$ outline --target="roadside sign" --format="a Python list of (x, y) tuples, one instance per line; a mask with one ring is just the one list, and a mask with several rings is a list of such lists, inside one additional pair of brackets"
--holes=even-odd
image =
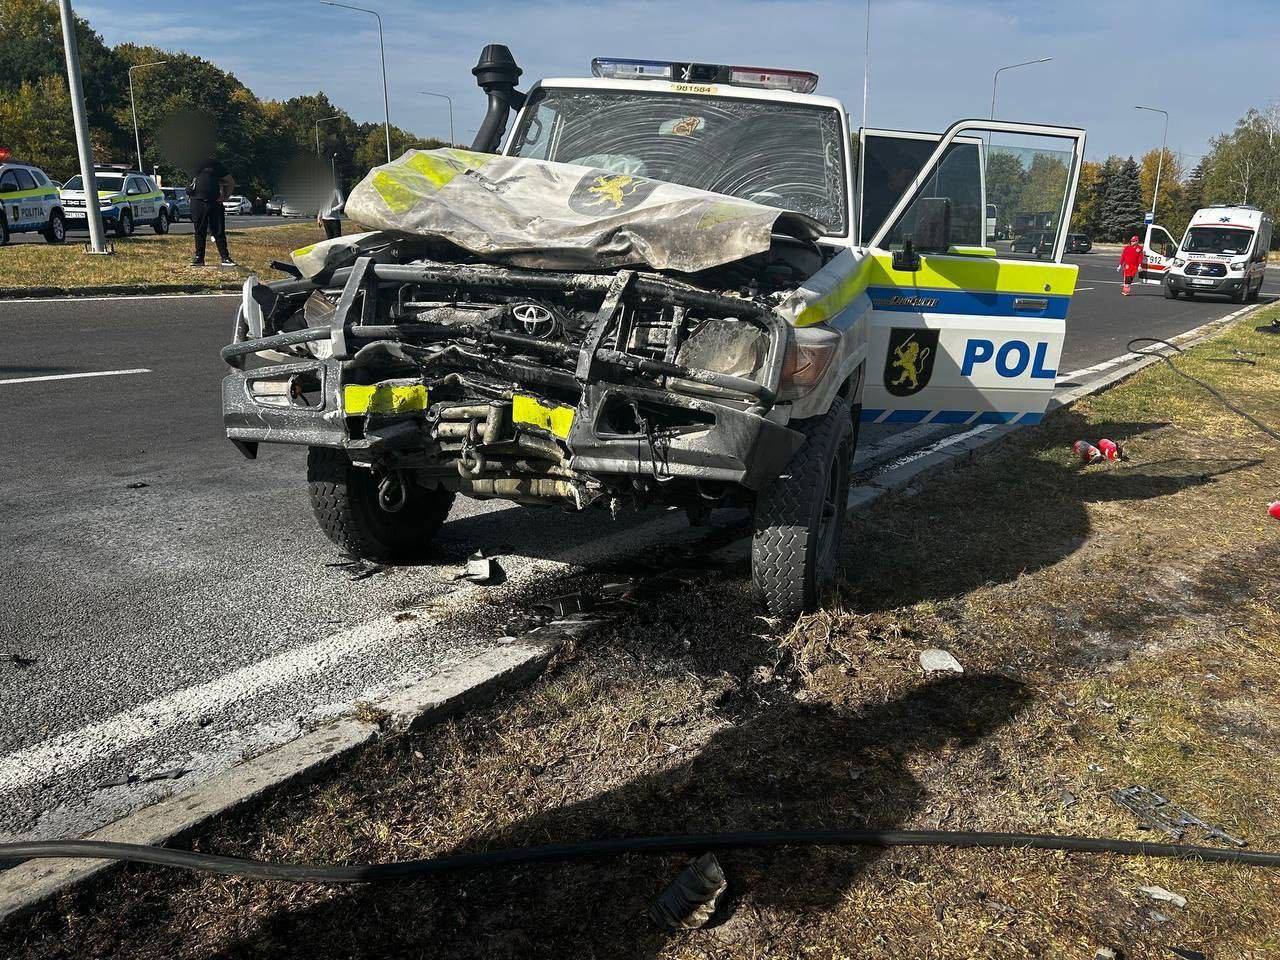
[(1147, 212), (1144, 216), (1144, 223), (1148, 225), (1152, 224), (1154, 218), (1152, 212)]

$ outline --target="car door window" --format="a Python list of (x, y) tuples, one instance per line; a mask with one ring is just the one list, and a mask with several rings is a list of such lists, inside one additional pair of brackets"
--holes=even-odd
[(23, 169), (18, 169), (14, 171), (16, 177), (17, 189), (22, 190), (34, 190), (36, 185), (29, 172)]
[(6, 193), (18, 190), (17, 179), (14, 171), (8, 170), (3, 173), (0, 177), (0, 193)]

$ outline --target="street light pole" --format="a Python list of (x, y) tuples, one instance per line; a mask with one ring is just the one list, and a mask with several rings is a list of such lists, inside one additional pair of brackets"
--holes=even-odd
[(1000, 73), (1007, 70), (1030, 65), (1052, 61), (1053, 57), (1046, 57), (1013, 64), (1000, 67), (993, 73), (993, 82), (990, 119), (994, 121), (994, 115), (996, 103), (996, 95), (998, 78)]
[(454, 124), (452, 98), (450, 96), (429, 91), (418, 91), (421, 94), (445, 99), (448, 102), (450, 138), (450, 147), (454, 146), (457, 143), (454, 135)]
[(867, 0), (866, 5), (864, 49), (864, 83), (862, 107), (862, 115), (860, 125), (865, 128), (868, 126), (867, 116), (868, 104), (869, 72), (870, 40), (871, 31), (870, 27), (871, 5), (871, 0)]
[(319, 125), (324, 122), (338, 119), (343, 115), (336, 115), (318, 119), (315, 123), (315, 132), (316, 152), (318, 159), (321, 155), (319, 136)]
[(371, 9), (337, 2), (333, 0), (319, 0), (326, 5), (372, 14), (377, 20), (378, 26), (384, 98), (384, 125), (386, 141), (386, 156), (389, 164), (392, 160), (390, 133), (389, 104), (382, 22), (380, 14), (376, 11)]
[(1161, 150), (1158, 162), (1157, 175), (1154, 187), (1152, 205), (1150, 213), (1153, 224), (1154, 222), (1158, 194), (1161, 178), (1163, 157), (1166, 150), (1168, 122), (1169, 116), (1168, 111), (1158, 108), (1146, 106), (1135, 105), (1135, 109), (1143, 110), (1160, 113), (1164, 116), (1164, 121)]
[(138, 64), (127, 69), (128, 76), (132, 115), (138, 164), (137, 168), (140, 173), (143, 169), (142, 164), (139, 133), (137, 121), (133, 82), (133, 72), (138, 69), (165, 64), (170, 61), (164, 60)]
[(90, 238), (88, 252), (99, 254), (108, 254), (98, 200), (97, 186), (85, 107), (74, 16), (69, 0), (59, 0), (60, 15), (68, 77), (68, 84), (76, 134), (78, 155), (86, 205), (86, 215)]

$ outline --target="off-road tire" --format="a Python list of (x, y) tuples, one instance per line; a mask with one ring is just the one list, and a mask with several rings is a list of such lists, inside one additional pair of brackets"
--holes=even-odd
[(162, 209), (155, 220), (151, 224), (154, 231), (157, 235), (163, 235), (169, 232), (170, 221), (167, 212)]
[(64, 242), (66, 238), (66, 233), (65, 220), (62, 213), (58, 211), (53, 211), (50, 215), (49, 221), (43, 234), (47, 243), (54, 244), (60, 244)]
[(133, 232), (134, 226), (131, 213), (126, 209), (121, 214), (115, 228), (116, 235), (121, 238), (130, 236)]
[(377, 480), (371, 471), (354, 466), (342, 450), (311, 446), (308, 456), (308, 487), (310, 500), (316, 520), (327, 537), (351, 557), (381, 563), (416, 563), (426, 558), (431, 540), (445, 521), (455, 496), (452, 492), (411, 486), (404, 506), (394, 514), (384, 511), (378, 502)]
[[(822, 588), (834, 577), (855, 442), (850, 408), (846, 400), (837, 397), (826, 414), (793, 424), (807, 438), (781, 475), (759, 494), (755, 507), (752, 552), (752, 574), (756, 592), (771, 616), (789, 619), (817, 605)], [(828, 520), (835, 528), (823, 527), (824, 508), (835, 513)]]
[(1178, 299), (1178, 291), (1166, 282), (1163, 286), (1164, 297), (1167, 299)]

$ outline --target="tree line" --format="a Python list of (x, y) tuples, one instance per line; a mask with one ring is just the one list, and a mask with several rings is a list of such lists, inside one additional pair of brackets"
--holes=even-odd
[[(1278, 219), (1280, 214), (1280, 100), (1263, 109), (1250, 109), (1235, 125), (1233, 129), (1209, 140), (1209, 150), (1188, 170), (1175, 152), (1165, 150), (1154, 221), (1167, 228), (1174, 238), (1179, 240), (1195, 210), (1213, 204), (1245, 204), (1259, 207)], [(1088, 161), (1083, 163), (1072, 225), (1097, 240), (1126, 241), (1151, 208), (1161, 154), (1154, 148), (1138, 160), (1112, 155), (1102, 162)]]
[[(208, 138), (246, 196), (270, 197), (294, 181), (329, 177), (331, 163), (342, 183), (349, 184), (386, 159), (384, 126), (381, 122), (357, 123), (322, 92), (281, 101), (260, 99), (231, 73), (191, 54), (125, 43), (112, 47), (80, 17), (75, 18), (91, 142), (96, 162), (136, 162), (128, 82), (129, 67), (163, 59), (167, 64), (133, 72), (144, 171), (156, 168), (167, 183), (187, 183), (201, 157), (190, 155), (189, 145)], [(9, 148), (14, 158), (35, 164), (61, 182), (79, 172), (58, 9), (54, 0), (0, 0), (0, 146)], [(391, 129), (393, 156), (407, 149), (443, 146), (445, 141), (420, 137), (393, 125)], [(316, 140), (316, 121), (327, 119), (319, 128), (319, 151)]]

